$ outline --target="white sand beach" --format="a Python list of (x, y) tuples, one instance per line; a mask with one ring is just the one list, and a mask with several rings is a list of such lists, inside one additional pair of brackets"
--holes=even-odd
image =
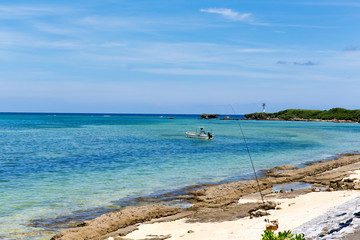
[(208, 240), (231, 239), (240, 239), (257, 240), (261, 239), (261, 235), (265, 229), (266, 224), (265, 219), (274, 220), (278, 220), (279, 224), (279, 231), (286, 230), (291, 230), (315, 218), (324, 214), (328, 211), (334, 208), (360, 196), (360, 191), (352, 190), (346, 191), (324, 192), (313, 192), (299, 196), (295, 198), (285, 199), (276, 199), (281, 209), (277, 210), (269, 210), (270, 216), (251, 219), (247, 217), (234, 221), (215, 222), (207, 223), (188, 223), (185, 218), (171, 222), (167, 222), (147, 224), (140, 224), (137, 230), (127, 235), (126, 238), (137, 240), (157, 236), (166, 236), (173, 240), (199, 240), (204, 239)]

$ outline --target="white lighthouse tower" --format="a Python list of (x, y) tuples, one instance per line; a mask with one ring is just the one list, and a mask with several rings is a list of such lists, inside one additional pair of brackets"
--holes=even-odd
[(262, 103), (263, 110), (262, 111), (263, 113), (267, 112), (265, 110), (266, 103)]

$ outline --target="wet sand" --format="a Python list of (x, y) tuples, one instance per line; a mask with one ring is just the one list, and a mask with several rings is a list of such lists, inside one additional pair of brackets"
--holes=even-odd
[[(178, 208), (159, 206), (147, 206), (130, 208), (103, 215), (95, 219), (77, 224), (76, 228), (64, 230), (55, 235), (52, 239), (171, 239), (246, 239), (241, 237), (245, 234), (247, 239), (260, 239), (265, 226), (263, 221), (266, 216), (261, 216), (264, 212), (262, 203), (258, 201), (260, 199), (257, 184), (254, 180), (248, 180), (222, 184), (188, 192), (185, 196), (181, 196), (181, 200), (191, 202), (193, 206), (185, 210)], [(360, 188), (355, 170), (360, 170), (360, 155), (354, 154), (346, 154), (336, 159), (324, 162), (317, 162), (303, 168), (297, 169), (287, 166), (282, 166), (266, 171), (267, 178), (260, 179), (260, 186), (265, 196), (267, 213), (272, 214), (267, 218), (278, 218), (280, 229), (292, 229), (301, 225), (317, 216), (324, 214), (329, 210), (346, 202), (360, 196)], [(309, 183), (327, 190), (323, 191), (313, 188), (276, 192), (272, 191), (273, 186), (293, 182)], [(139, 224), (152, 220), (152, 224)], [(260, 214), (260, 217), (249, 217), (250, 213), (254, 216)], [(153, 223), (159, 220), (163, 223)], [(241, 231), (246, 228), (248, 232)], [(308, 207), (314, 204), (314, 208)]]

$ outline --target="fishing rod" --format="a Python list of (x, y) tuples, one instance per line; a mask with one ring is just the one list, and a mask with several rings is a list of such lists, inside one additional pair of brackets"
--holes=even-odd
[[(255, 177), (259, 191), (264, 208), (266, 214), (267, 214), (266, 207), (265, 208), (265, 203), (263, 195), (261, 189), (254, 165), (250, 151), (247, 143), (246, 138), (239, 120), (238, 118), (236, 121), (240, 129), (241, 134), (244, 141), (245, 146), (250, 160), (251, 164)], [(232, 105), (230, 105), (233, 111), (234, 115), (236, 115), (235, 111)], [(269, 219), (264, 220), (268, 222), (269, 222)]]

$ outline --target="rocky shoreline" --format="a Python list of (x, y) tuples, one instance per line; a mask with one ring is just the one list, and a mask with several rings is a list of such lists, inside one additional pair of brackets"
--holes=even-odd
[[(123, 236), (137, 229), (137, 224), (148, 221), (171, 221), (181, 218), (186, 218), (190, 222), (214, 222), (232, 220), (246, 217), (257, 212), (260, 208), (276, 208), (276, 204), (268, 203), (264, 207), (260, 202), (255, 202), (239, 204), (239, 199), (256, 194), (258, 194), (258, 187), (255, 180), (240, 181), (211, 186), (196, 190), (190, 189), (186, 195), (178, 196), (179, 199), (188, 201), (194, 205), (187, 209), (182, 209), (175, 207), (152, 205), (137, 207), (131, 207), (105, 214), (92, 220), (78, 223), (75, 228), (65, 229), (52, 237), (53, 240), (58, 239), (64, 240), (71, 239), (124, 239)], [(344, 154), (335, 159), (327, 161), (313, 163), (308, 166), (301, 168), (296, 168), (289, 166), (281, 166), (266, 171), (266, 177), (260, 179), (260, 186), (266, 198), (274, 194), (271, 188), (275, 185), (297, 182), (309, 183), (315, 186), (323, 187), (327, 191), (333, 191), (351, 189), (360, 190), (360, 185), (356, 180), (349, 178), (345, 178), (350, 175), (350, 171), (360, 169), (360, 154)], [(311, 188), (277, 193), (280, 197), (290, 197), (313, 191), (319, 191), (315, 188)], [(157, 237), (147, 239), (166, 239), (166, 236), (161, 238)]]

